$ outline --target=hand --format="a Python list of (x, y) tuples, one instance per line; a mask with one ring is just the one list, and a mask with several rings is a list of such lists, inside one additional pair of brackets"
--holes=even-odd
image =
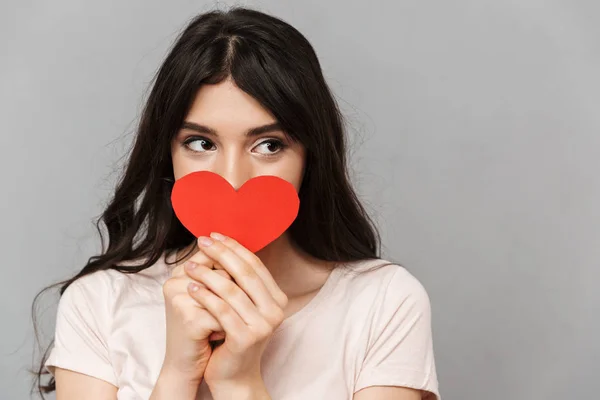
[[(212, 351), (210, 341), (221, 339), (225, 336), (221, 325), (206, 308), (193, 299), (188, 292), (188, 286), (193, 280), (188, 277), (181, 264), (173, 269), (171, 276), (163, 285), (163, 292), (165, 300), (166, 318), (166, 352), (161, 373), (174, 371), (176, 375), (180, 375), (193, 383), (200, 383)], [(204, 265), (204, 269), (214, 266), (214, 261), (198, 250), (187, 262)], [(231, 277), (224, 269), (212, 272), (222, 279), (230, 281)]]
[(203, 253), (222, 266), (231, 276), (235, 282), (225, 279), (214, 271), (201, 265), (189, 269), (186, 264), (186, 271), (190, 277), (206, 286), (210, 290), (191, 284), (189, 290), (190, 294), (212, 314), (225, 330), (225, 342), (213, 351), (204, 374), (204, 378), (209, 387), (245, 384), (253, 385), (262, 378), (260, 374), (260, 359), (272, 334), (284, 319), (284, 309), (288, 301), (287, 297), (277, 285), (268, 270), (257, 256), (232, 239), (219, 234), (214, 233), (210, 235), (214, 240), (202, 236), (198, 240), (199, 247)]

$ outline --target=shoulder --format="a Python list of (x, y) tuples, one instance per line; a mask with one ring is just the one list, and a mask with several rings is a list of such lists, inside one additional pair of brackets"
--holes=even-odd
[(59, 307), (77, 307), (96, 308), (100, 306), (107, 300), (112, 298), (119, 279), (115, 271), (105, 270), (99, 270), (80, 277), (71, 283), (64, 291), (60, 299)]
[[(98, 312), (103, 311), (112, 312), (113, 304), (121, 299), (128, 296), (131, 291), (143, 291), (147, 289), (154, 291), (155, 287), (161, 287), (169, 272), (163, 255), (158, 261), (148, 268), (136, 273), (126, 273), (113, 269), (98, 270), (78, 278), (66, 288), (60, 300), (59, 307), (79, 307)], [(137, 265), (144, 261), (140, 259), (119, 263), (118, 266), (129, 266)]]
[(383, 259), (370, 259), (346, 263), (343, 267), (341, 272), (351, 284), (368, 288), (378, 293), (384, 292), (395, 293), (399, 296), (423, 297), (428, 297), (425, 289), (421, 282), (410, 272), (404, 267), (399, 264)]
[(348, 295), (354, 297), (359, 296), (362, 301), (368, 300), (375, 309), (384, 310), (392, 312), (401, 308), (417, 313), (429, 315), (431, 306), (428, 294), (423, 284), (410, 272), (404, 267), (396, 263), (383, 259), (372, 259), (347, 263), (341, 272), (344, 278)]

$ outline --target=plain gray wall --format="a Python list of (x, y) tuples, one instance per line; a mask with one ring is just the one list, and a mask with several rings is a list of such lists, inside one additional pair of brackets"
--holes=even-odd
[[(598, 264), (600, 253), (600, 184), (597, 177), (600, 166), (600, 5), (597, 1), (482, 0), (432, 1), (301, 1), (245, 2), (284, 18), (305, 34), (315, 47), (327, 77), (348, 119), (352, 141), (352, 169), (360, 193), (381, 227), (386, 256), (403, 264), (426, 286), (433, 304), (434, 342), (441, 392), (446, 400), (477, 400), (595, 398), (599, 394), (600, 324), (597, 318), (600, 299)], [(3, 0), (0, 9), (1, 215), (3, 277), (0, 290), (3, 326), (0, 347), (0, 399), (29, 399), (29, 368), (33, 349), (30, 307), (34, 294), (44, 286), (74, 274), (100, 245), (91, 221), (101, 211), (116, 179), (117, 163), (129, 145), (147, 85), (176, 34), (194, 14), (209, 9), (214, 3), (198, 1), (43, 1)], [(56, 298), (47, 296), (41, 308), (46, 341), (52, 336)]]

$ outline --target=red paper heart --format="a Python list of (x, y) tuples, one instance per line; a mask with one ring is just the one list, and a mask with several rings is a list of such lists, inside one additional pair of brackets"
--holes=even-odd
[(233, 238), (252, 252), (258, 251), (279, 237), (293, 222), (297, 216), (299, 208), (299, 199), (293, 184), (274, 176), (261, 176), (250, 179), (237, 191), (220, 175), (207, 171), (198, 171), (183, 176), (174, 183), (171, 195), (172, 206), (177, 217), (181, 222), (195, 237), (207, 236), (214, 231)]

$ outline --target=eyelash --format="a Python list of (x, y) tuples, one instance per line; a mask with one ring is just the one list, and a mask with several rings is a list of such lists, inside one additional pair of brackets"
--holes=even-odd
[[(274, 153), (270, 154), (260, 154), (261, 156), (268, 157), (272, 157), (277, 155), (288, 147), (282, 140), (275, 138), (269, 138), (257, 144), (255, 147), (268, 143), (272, 144), (276, 144), (278, 146), (278, 150)], [(202, 151), (197, 151), (190, 148), (189, 144), (195, 141), (206, 141), (214, 146), (213, 142), (205, 137), (199, 136), (191, 136), (183, 141), (183, 145), (185, 148), (193, 153), (202, 153)]]

